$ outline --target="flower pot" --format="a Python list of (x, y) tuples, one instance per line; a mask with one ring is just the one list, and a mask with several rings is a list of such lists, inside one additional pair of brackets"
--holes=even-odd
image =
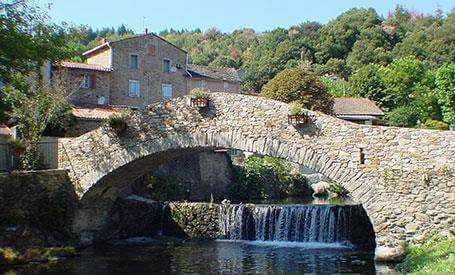
[(310, 119), (308, 115), (304, 114), (301, 114), (297, 115), (288, 115), (288, 123), (295, 126), (301, 126), (306, 125), (310, 123)]
[(120, 135), (124, 134), (127, 128), (127, 126), (126, 122), (122, 122), (120, 123), (116, 123), (112, 125), (111, 126), (114, 131), (119, 135)]
[(10, 152), (12, 156), (17, 157), (19, 157), (24, 154), (25, 150), (26, 149), (22, 148), (12, 147), (14, 148), (10, 148)]
[(206, 98), (192, 98), (190, 99), (191, 105), (192, 107), (196, 107), (201, 108), (208, 107), (209, 103), (209, 100)]

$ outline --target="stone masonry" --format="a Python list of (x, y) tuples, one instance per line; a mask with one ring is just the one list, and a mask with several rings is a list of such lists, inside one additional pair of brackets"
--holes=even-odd
[[(178, 98), (166, 103), (153, 104), (148, 110), (135, 112), (128, 120), (128, 133), (120, 138), (105, 126), (77, 138), (60, 140), (61, 166), (70, 170), (70, 175), (82, 200), (91, 197), (92, 201), (105, 200), (114, 200), (118, 194), (114, 192), (143, 173), (151, 162), (157, 163), (178, 156), (179, 152), (189, 152), (207, 148), (230, 148), (282, 158), (305, 166), (341, 184), (348, 190), (355, 201), (363, 204), (374, 226), (378, 246), (398, 247), (405, 241), (415, 243), (420, 241), (429, 233), (435, 231), (453, 235), (455, 212), (455, 132), (360, 125), (351, 123), (317, 112), (310, 112), (314, 117), (314, 122), (308, 126), (297, 129), (287, 122), (287, 104), (258, 97), (235, 94), (213, 93), (210, 97), (210, 106), (206, 111), (189, 106), (189, 97)], [(85, 216), (102, 215), (102, 210), (84, 213)], [(365, 162), (361, 162), (361, 151)]]

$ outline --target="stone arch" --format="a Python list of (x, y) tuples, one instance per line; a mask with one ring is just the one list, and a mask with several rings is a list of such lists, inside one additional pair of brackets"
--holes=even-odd
[[(446, 225), (451, 223), (451, 215), (444, 209), (455, 209), (455, 203), (449, 192), (445, 192), (452, 182), (455, 169), (455, 134), (449, 131), (436, 131), (357, 125), (316, 112), (308, 111), (316, 118), (309, 127), (296, 128), (287, 123), (287, 104), (258, 97), (235, 94), (213, 93), (210, 97), (210, 108), (202, 110), (189, 106), (187, 97), (177, 98), (165, 103), (155, 103), (147, 110), (135, 112), (129, 120), (128, 134), (119, 138), (105, 126), (74, 139), (63, 139), (60, 144), (61, 154), (60, 167), (68, 170), (80, 196), (108, 175), (114, 175), (119, 168), (161, 152), (221, 147), (238, 149), (286, 159), (309, 167), (342, 184), (357, 202), (362, 203), (373, 223), (379, 245), (394, 245), (403, 240), (414, 242), (432, 230), (444, 230)], [(443, 221), (425, 212), (429, 206), (444, 214)], [(365, 163), (359, 162), (359, 148), (364, 149)], [(430, 196), (436, 192), (439, 196)]]

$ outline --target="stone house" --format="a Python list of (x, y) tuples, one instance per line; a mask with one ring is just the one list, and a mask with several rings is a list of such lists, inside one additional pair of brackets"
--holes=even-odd
[(360, 98), (342, 97), (340, 98), (334, 98), (334, 103), (333, 112), (336, 117), (345, 120), (360, 124), (375, 125), (382, 124), (382, 117), (384, 116), (384, 112), (371, 100), (366, 98)]
[(225, 92), (240, 93), (241, 91), (240, 82), (241, 84), (241, 72), (233, 68), (210, 68), (206, 66), (196, 65), (188, 65), (188, 80), (187, 84), (188, 92), (195, 88), (201, 88), (202, 90), (214, 92)]
[(72, 93), (71, 100), (75, 106), (125, 106), (143, 108), (151, 103), (187, 94), (187, 52), (156, 35), (151, 33), (147, 33), (111, 42), (106, 42), (82, 54), (86, 59), (86, 63), (64, 62), (52, 65), (52, 78), (56, 74), (65, 75), (69, 81), (77, 84), (78, 90)]

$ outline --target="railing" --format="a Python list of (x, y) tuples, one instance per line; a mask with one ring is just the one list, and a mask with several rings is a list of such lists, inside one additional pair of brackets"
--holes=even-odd
[[(58, 168), (58, 138), (50, 137), (43, 137), (39, 145), (39, 151), (42, 157), (43, 164), (46, 168), (50, 169), (54, 169)], [(6, 140), (0, 140), (0, 172), (7, 172), (13, 170), (17, 167), (17, 160), (11, 155), (9, 145)]]

